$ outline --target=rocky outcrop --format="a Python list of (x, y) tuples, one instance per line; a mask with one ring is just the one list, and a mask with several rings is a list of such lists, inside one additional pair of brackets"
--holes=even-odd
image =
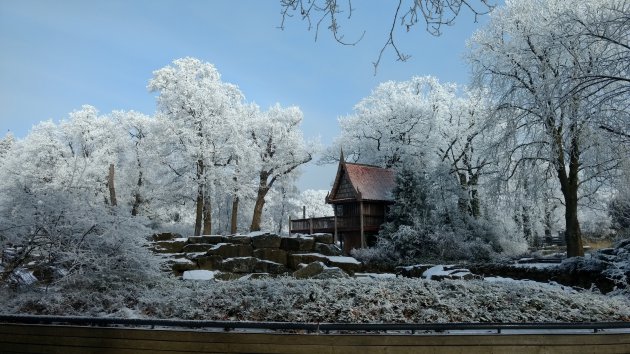
[[(362, 264), (352, 257), (342, 257), (340, 248), (335, 245), (332, 234), (302, 235), (287, 237), (265, 232), (257, 232), (246, 235), (235, 235), (229, 236), (211, 235), (183, 238), (175, 234), (167, 236), (152, 236), (154, 240), (153, 250), (172, 258), (164, 264), (177, 275), (190, 270), (207, 270), (217, 272), (214, 278), (219, 280), (250, 279), (266, 276), (274, 276), (304, 272), (303, 267), (307, 265), (314, 269), (319, 269), (316, 273), (305, 277), (318, 279), (346, 277), (361, 270)], [(313, 263), (323, 265), (321, 269)]]

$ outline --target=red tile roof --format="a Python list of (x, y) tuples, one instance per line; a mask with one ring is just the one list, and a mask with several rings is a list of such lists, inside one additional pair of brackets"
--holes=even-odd
[(394, 201), (393, 192), (395, 185), (395, 175), (393, 170), (373, 166), (349, 163), (345, 163), (346, 170), (349, 178), (355, 190), (359, 192), (363, 200)]

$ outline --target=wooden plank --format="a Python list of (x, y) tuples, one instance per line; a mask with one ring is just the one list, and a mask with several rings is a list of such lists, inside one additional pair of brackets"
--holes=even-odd
[(129, 352), (210, 352), (309, 353), (451, 353), (461, 352), (467, 354), (517, 351), (537, 353), (553, 352), (566, 353), (580, 352), (630, 353), (630, 333), (596, 334), (487, 335), (302, 335), (295, 334), (232, 333), (113, 328), (58, 326), (28, 325), (0, 325), (0, 351), (61, 353), (110, 352), (120, 353)]
[(611, 333), (601, 332), (597, 334), (530, 334), (516, 335), (510, 334), (494, 335), (478, 334), (438, 335), (426, 334), (409, 335), (359, 334), (351, 335), (329, 334), (296, 334), (274, 333), (230, 332), (219, 332), (196, 330), (175, 330), (127, 328), (114, 328), (67, 326), (0, 324), (0, 333), (11, 335), (15, 334), (51, 336), (84, 337), (102, 337), (122, 339), (155, 340), (188, 341), (227, 343), (237, 342), (242, 343), (313, 344), (329, 343), (340, 345), (417, 345), (422, 344), (429, 345), (465, 345), (472, 342), (482, 344), (490, 340), (496, 344), (511, 344), (516, 342), (526, 345), (546, 344), (553, 345), (584, 344), (625, 344), (630, 343), (630, 333)]

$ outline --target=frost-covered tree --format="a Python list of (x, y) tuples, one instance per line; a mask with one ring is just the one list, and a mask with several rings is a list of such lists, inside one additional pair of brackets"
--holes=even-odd
[[(326, 203), (325, 199), (329, 191), (325, 190), (315, 190), (309, 189), (300, 193), (297, 203), (299, 207), (299, 210), (304, 210), (301, 208), (305, 208), (307, 218), (315, 217), (334, 216), (332, 205)], [(295, 210), (292, 217), (301, 218), (303, 215)]]
[(457, 195), (459, 208), (464, 212), (476, 217), (480, 216), (481, 211), (479, 191), (479, 183), (485, 167), (494, 160), (484, 153), (483, 123), (489, 107), (483, 91), (479, 90), (458, 89), (456, 85), (440, 83), (435, 77), (415, 77), (408, 81), (402, 82), (389, 82), (379, 85), (371, 94), (356, 105), (353, 114), (339, 119), (342, 133), (327, 152), (324, 161), (330, 161), (336, 158), (335, 152), (342, 148), (352, 160), (384, 167), (400, 169), (403, 165), (418, 171), (434, 170), (440, 165), (447, 165), (450, 178), (457, 183), (449, 187), (449, 193)]
[(445, 111), (444, 93), (453, 89), (451, 85), (442, 86), (434, 77), (415, 77), (408, 81), (400, 82), (389, 81), (378, 85), (369, 96), (361, 100), (354, 108), (354, 113), (339, 119), (341, 134), (327, 151), (326, 162), (336, 159), (341, 148), (351, 160), (383, 167), (396, 167), (405, 164), (415, 164), (422, 163), (435, 156), (429, 156), (434, 145), (436, 136), (435, 132), (437, 116)]
[(7, 155), (9, 151), (13, 146), (15, 142), (15, 138), (13, 134), (9, 132), (1, 139), (0, 140), (0, 165), (1, 167), (3, 158)]
[(176, 59), (171, 65), (155, 71), (148, 85), (150, 91), (159, 93), (157, 100), (160, 117), (169, 123), (164, 122), (177, 144), (172, 144), (171, 159), (171, 167), (174, 173), (193, 182), (196, 187), (195, 206), (195, 235), (211, 233), (212, 223), (211, 197), (213, 193), (214, 183), (219, 175), (218, 167), (224, 167), (230, 164), (238, 140), (236, 123), (238, 119), (237, 115), (244, 96), (235, 85), (223, 82), (218, 71), (213, 65), (194, 58)]
[(555, 0), (538, 0), (534, 1), (508, 1), (505, 6), (494, 12), (488, 25), (473, 36), (470, 55), (477, 84), (487, 86), (498, 110), (487, 123), (499, 132), (495, 153), (503, 162), (504, 178), (510, 178), (520, 169), (532, 170), (532, 166), (553, 166), (565, 207), (566, 240), (568, 257), (583, 255), (578, 209), (581, 198), (598, 190), (601, 180), (613, 176), (618, 164), (619, 154), (603, 135), (600, 126), (609, 120), (612, 113), (588, 102), (589, 90), (575, 90), (575, 84), (584, 74), (601, 66), (607, 52), (606, 46), (583, 42), (575, 35), (578, 24), (569, 18), (582, 15), (598, 5), (611, 2), (605, 0), (585, 3)]
[(265, 217), (262, 218), (261, 227), (265, 230), (271, 230), (280, 234), (288, 234), (289, 227), (288, 223), (291, 216), (298, 210), (299, 206), (298, 202), (300, 194), (295, 184), (298, 174), (292, 173), (279, 178), (266, 197), (266, 201), (263, 212)]
[(162, 143), (167, 139), (159, 134), (163, 131), (156, 119), (134, 111), (113, 111), (109, 117), (116, 126), (123, 144), (121, 160), (118, 169), (121, 175), (117, 180), (117, 184), (122, 186), (125, 194), (121, 195), (123, 201), (129, 207), (131, 216), (143, 215), (148, 217), (155, 218), (161, 203), (158, 201), (169, 198), (168, 203), (175, 203), (177, 199), (165, 197), (164, 192), (173, 192), (167, 186), (169, 179), (162, 180), (163, 175), (170, 173), (161, 163), (159, 151)]
[(104, 186), (110, 161), (114, 162), (118, 148), (109, 138), (113, 127), (102, 117), (98, 117), (93, 107), (86, 106), (81, 110), (71, 113), (69, 119), (57, 125), (51, 122), (45, 122), (35, 126), (25, 139), (17, 141), (5, 157), (0, 177), (0, 247), (3, 251), (1, 281), (9, 281), (28, 264), (41, 280), (60, 281), (70, 281), (86, 278), (104, 281), (128, 279), (139, 279), (153, 270), (153, 263), (145, 246), (148, 230), (138, 221), (112, 207)]
[(250, 122), (248, 133), (249, 139), (257, 154), (257, 159), (253, 162), (258, 169), (257, 178), (257, 191), (251, 223), (249, 231), (257, 231), (261, 229), (262, 215), (266, 201), (265, 197), (277, 180), (295, 171), (299, 166), (308, 162), (312, 159), (313, 147), (305, 141), (299, 127), (304, 116), (298, 107), (283, 108), (279, 105), (275, 105), (265, 112), (255, 115), (255, 119)]

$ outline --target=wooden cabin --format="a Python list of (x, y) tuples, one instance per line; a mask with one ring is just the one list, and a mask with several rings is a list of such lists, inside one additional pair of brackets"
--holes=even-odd
[(317, 233), (333, 233), (336, 241), (342, 243), (344, 252), (349, 253), (352, 248), (363, 248), (373, 245), (381, 225), (384, 223), (389, 206), (394, 203), (393, 192), (395, 185), (395, 174), (393, 170), (370, 165), (345, 162), (342, 152), (339, 165), (332, 189), (326, 198), (326, 203), (333, 205), (334, 217), (306, 218), (289, 220), (290, 233), (312, 234)]
[(332, 205), (334, 210), (334, 231), (335, 239), (341, 242), (346, 253), (355, 248), (363, 248), (373, 245), (381, 225), (384, 223), (389, 206), (394, 203), (393, 192), (395, 185), (395, 174), (393, 170), (369, 165), (345, 162), (342, 153), (332, 190), (326, 198), (326, 202)]

